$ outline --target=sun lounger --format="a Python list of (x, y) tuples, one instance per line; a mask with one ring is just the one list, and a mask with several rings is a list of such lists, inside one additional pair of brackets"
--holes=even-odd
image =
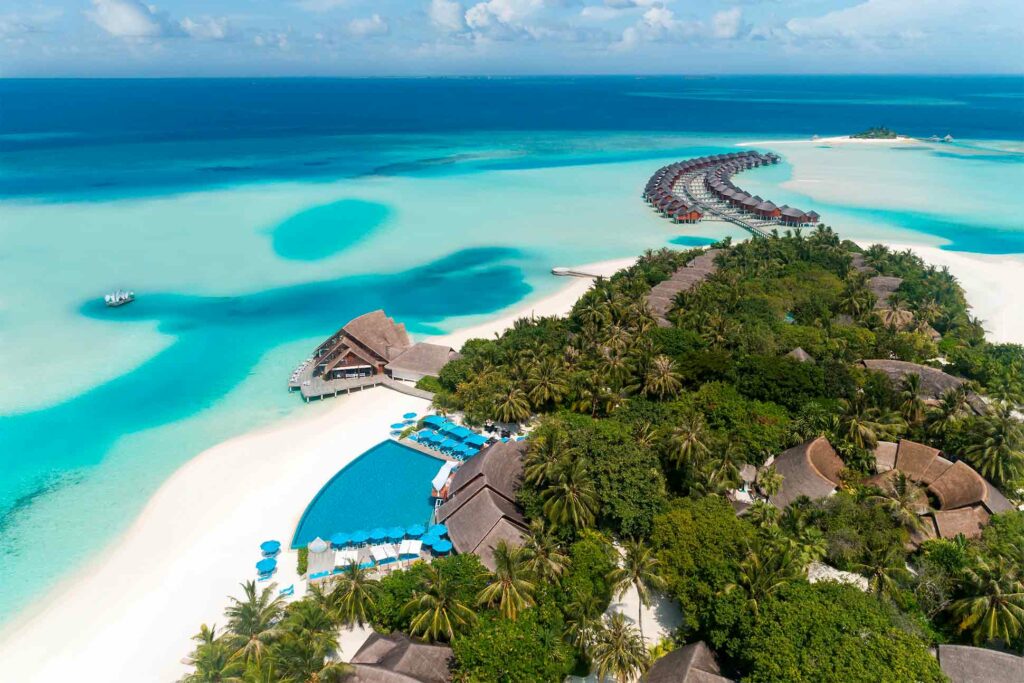
[(279, 595), (283, 597), (289, 597), (294, 595), (294, 584), (280, 590)]
[(324, 578), (330, 575), (330, 571), (322, 571), (309, 575), (309, 581), (313, 581)]
[(338, 564), (343, 567), (347, 567), (352, 562), (358, 562), (358, 551), (355, 549), (347, 549), (338, 552), (336, 558)]

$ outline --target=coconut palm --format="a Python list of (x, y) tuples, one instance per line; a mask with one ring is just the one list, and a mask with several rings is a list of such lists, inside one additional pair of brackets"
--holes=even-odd
[(959, 422), (962, 416), (966, 413), (967, 405), (967, 389), (962, 385), (942, 392), (938, 405), (928, 410), (926, 417), (927, 421), (926, 431), (933, 436), (942, 437), (949, 433)]
[(412, 616), (410, 624), (410, 634), (424, 637), (432, 641), (441, 639), (448, 640), (467, 629), (475, 620), (475, 613), (458, 598), (453, 585), (432, 565), (427, 565), (422, 583), (419, 589), (402, 609), (404, 613)]
[(624, 553), (618, 566), (609, 573), (608, 580), (617, 596), (622, 597), (631, 587), (636, 590), (639, 598), (638, 613), (638, 623), (641, 639), (643, 639), (642, 613), (644, 607), (649, 607), (651, 603), (651, 591), (664, 588), (665, 581), (662, 575), (662, 564), (649, 546), (640, 539), (628, 539), (623, 542)]
[(576, 529), (592, 526), (596, 517), (597, 501), (596, 493), (584, 466), (581, 461), (577, 460), (561, 467), (553, 482), (542, 492), (543, 510), (546, 518), (555, 528), (569, 526)]
[(590, 593), (583, 593), (579, 598), (566, 606), (566, 638), (572, 645), (585, 653), (589, 653), (595, 641), (601, 625), (601, 614), (604, 607), (599, 597)]
[(536, 584), (529, 576), (528, 561), (524, 548), (510, 545), (503, 539), (498, 542), (493, 552), (495, 567), (491, 580), (477, 595), (477, 604), (492, 607), (497, 606), (503, 617), (514, 621), (521, 611), (535, 605), (533, 595), (536, 590)]
[(853, 568), (859, 573), (867, 577), (870, 590), (877, 596), (893, 598), (898, 594), (900, 581), (904, 581), (911, 575), (906, 568), (903, 552), (899, 546), (882, 543), (868, 544), (859, 560), (853, 563)]
[(230, 604), (225, 612), (230, 633), (230, 640), (237, 650), (235, 656), (245, 660), (260, 660), (270, 643), (281, 635), (280, 623), (286, 602), (276, 593), (276, 584), (270, 584), (258, 592), (255, 581), (247, 581), (242, 584), (245, 599), (230, 598)]
[(967, 596), (955, 601), (949, 607), (952, 616), (958, 620), (958, 630), (969, 634), (976, 645), (997, 641), (1010, 644), (1024, 632), (1024, 585), (1021, 580), (1019, 567), (1002, 557), (992, 560), (978, 557), (973, 566), (964, 570)]
[(379, 581), (372, 578), (368, 569), (361, 568), (357, 562), (352, 560), (337, 579), (335, 583), (334, 592), (337, 596), (336, 601), (338, 617), (347, 624), (355, 623), (362, 626), (370, 621), (370, 614), (375, 605), (380, 589)]
[(199, 645), (191, 656), (192, 663), (194, 670), (182, 679), (183, 683), (242, 683), (246, 666), (242, 661), (234, 656), (235, 651), (227, 641), (223, 638), (212, 637), (209, 641)]
[(528, 442), (528, 447), (524, 460), (524, 481), (535, 486), (540, 486), (554, 478), (559, 468), (563, 463), (568, 447), (568, 440), (566, 432), (557, 422), (547, 422), (533, 432)]
[(921, 396), (921, 377), (914, 373), (909, 373), (903, 377), (902, 385), (900, 411), (904, 419), (911, 425), (919, 424), (924, 421), (926, 410), (925, 404)]
[(284, 634), (271, 650), (271, 662), (275, 675), (274, 680), (284, 683), (332, 683), (342, 681), (352, 671), (348, 665), (335, 660), (338, 654), (337, 630), (335, 620), (316, 601), (298, 601), (291, 606), (282, 625)]
[(643, 388), (645, 393), (662, 399), (676, 395), (682, 388), (680, 376), (676, 371), (674, 361), (666, 355), (657, 355), (653, 359), (643, 381)]
[(541, 582), (556, 583), (569, 567), (569, 558), (559, 547), (541, 520), (535, 520), (531, 525), (531, 532), (523, 546), (526, 568)]
[(649, 665), (649, 656), (642, 638), (621, 613), (613, 613), (604, 617), (591, 648), (591, 657), (595, 665), (599, 680), (605, 680), (610, 676), (620, 683), (625, 683), (637, 679)]
[(759, 540), (748, 549), (746, 556), (740, 563), (736, 581), (725, 585), (722, 592), (726, 594), (740, 590), (746, 597), (746, 605), (756, 616), (763, 602), (799, 575), (800, 568), (787, 548), (778, 547)]
[(776, 468), (773, 465), (768, 467), (760, 469), (757, 474), (755, 484), (757, 488), (765, 496), (770, 498), (778, 493), (781, 489), (783, 481), (782, 475), (777, 472)]
[(706, 423), (700, 414), (693, 414), (683, 418), (679, 425), (673, 429), (669, 441), (669, 453), (676, 464), (683, 467), (688, 466), (697, 466), (703, 462), (709, 451), (708, 443), (710, 435)]
[(897, 471), (882, 483), (879, 494), (871, 496), (870, 499), (882, 505), (901, 526), (912, 532), (922, 528), (921, 515), (927, 512), (929, 507), (926, 495), (923, 490), (902, 472)]
[(532, 404), (539, 406), (559, 403), (567, 394), (569, 389), (564, 370), (561, 364), (555, 358), (548, 358), (534, 367), (528, 375), (529, 399)]
[(841, 399), (840, 404), (843, 410), (840, 421), (843, 437), (858, 448), (870, 450), (874, 449), (879, 439), (883, 437), (892, 438), (903, 430), (903, 425), (899, 417), (887, 411), (883, 411), (868, 405), (866, 398), (863, 394), (858, 394), (850, 400)]
[(510, 384), (496, 395), (494, 406), (494, 414), (498, 421), (506, 423), (517, 423), (525, 420), (530, 417), (531, 412), (529, 400), (525, 392), (518, 385)]
[(1012, 480), (1019, 475), (1024, 466), (1024, 432), (1021, 426), (1021, 422), (1014, 417), (1010, 406), (1004, 404), (997, 407), (993, 415), (985, 419), (983, 435), (983, 439), (965, 450), (964, 456), (982, 475), (998, 484)]

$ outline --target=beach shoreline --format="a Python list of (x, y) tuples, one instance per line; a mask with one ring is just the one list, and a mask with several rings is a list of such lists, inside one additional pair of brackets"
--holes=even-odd
[(930, 144), (930, 141), (900, 135), (894, 138), (854, 138), (847, 135), (843, 136), (833, 136), (812, 138), (747, 141), (736, 143), (736, 147), (757, 146), (768, 146), (780, 144), (805, 144), (848, 145), (872, 145), (895, 144), (899, 145), (910, 144)]
[[(294, 415), (223, 442), (192, 457), (161, 485), (125, 532), (110, 542), (97, 556), (19, 612), (0, 631), (0, 655), (5, 675), (22, 683), (88, 676), (101, 671), (107, 680), (175, 681), (189, 670), (182, 660), (193, 647), (189, 639), (203, 623), (222, 624), (228, 595), (238, 595), (240, 582), (255, 578), (254, 564), (259, 558), (259, 542), (274, 537), (287, 549), (301, 514), (320, 488), (337, 472), (388, 435), (389, 425), (404, 412), (426, 413), (429, 401), (381, 388), (335, 398), (309, 407), (309, 413)], [(552, 294), (520, 306), (489, 321), (430, 339), (459, 348), (467, 338), (494, 336), (522, 317), (566, 314), (594, 279), (573, 277)], [(282, 588), (294, 583), (297, 596), (302, 594), (293, 551), (283, 551), (273, 582)], [(633, 257), (575, 267), (592, 273), (609, 275), (635, 261)], [(349, 633), (343, 640), (343, 656), (352, 656), (359, 640)]]

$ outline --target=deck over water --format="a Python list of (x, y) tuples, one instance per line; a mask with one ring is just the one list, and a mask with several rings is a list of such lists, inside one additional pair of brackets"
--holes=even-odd
[(295, 379), (289, 380), (288, 387), (290, 391), (299, 391), (304, 400), (319, 399), (341, 395), (378, 386), (382, 386), (409, 395), (428, 400), (432, 400), (434, 395), (430, 392), (416, 388), (414, 385), (379, 374), (363, 377), (344, 379), (331, 379), (325, 380), (322, 376), (312, 377), (316, 363), (310, 363), (301, 371)]

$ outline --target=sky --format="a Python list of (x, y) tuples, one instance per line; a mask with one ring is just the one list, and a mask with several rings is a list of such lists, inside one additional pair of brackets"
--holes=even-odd
[(0, 5), (0, 77), (35, 76), (406, 76), (555, 74), (876, 73), (973, 74), (1024, 73), (1024, 52), (1019, 35), (1024, 27), (1024, 0), (154, 0), (1, 0)]

